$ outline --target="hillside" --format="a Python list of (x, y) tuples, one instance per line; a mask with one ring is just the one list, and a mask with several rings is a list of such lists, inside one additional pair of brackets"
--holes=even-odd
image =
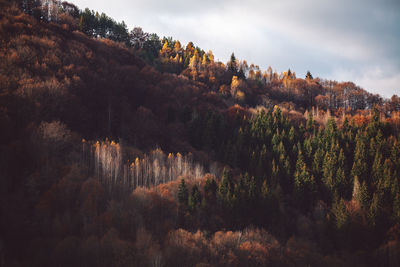
[(206, 52), (190, 43), (183, 47), (179, 41), (145, 33), (138, 27), (129, 32), (125, 24), (89, 10), (81, 10), (67, 2), (14, 1), (0, 0), (0, 266), (322, 266), (398, 266), (400, 259), (400, 98), (394, 95), (390, 100), (370, 93), (350, 82), (330, 81), (315, 77), (309, 72), (303, 80), (289, 70), (280, 74), (237, 60), (233, 53), (229, 63), (216, 62), (211, 51)]

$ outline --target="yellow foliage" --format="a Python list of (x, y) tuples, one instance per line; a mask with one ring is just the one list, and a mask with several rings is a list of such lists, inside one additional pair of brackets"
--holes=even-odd
[(174, 47), (174, 51), (177, 52), (181, 50), (181, 45), (179, 41), (176, 41)]
[(237, 86), (239, 82), (238, 77), (237, 76), (233, 76), (232, 78), (231, 87), (233, 86)]
[(192, 68), (196, 68), (197, 64), (197, 59), (195, 55), (193, 56), (192, 56), (189, 63), (189, 67)]
[(231, 87), (231, 95), (234, 96), (236, 95), (236, 93), (238, 90), (240, 83), (240, 82), (237, 76), (233, 76), (232, 78)]
[(207, 58), (206, 54), (203, 54), (202, 63), (202, 65), (206, 65), (207, 63)]
[(180, 57), (178, 53), (177, 53), (174, 59), (172, 60), (177, 63), (180, 61)]
[(196, 59), (197, 61), (199, 58), (199, 54), (197, 48), (194, 52), (194, 56)]
[(245, 98), (245, 93), (239, 90), (236, 92), (236, 93), (235, 97), (238, 102), (244, 102)]
[(163, 51), (165, 51), (168, 47), (168, 43), (166, 39), (163, 45), (162, 50)]
[(215, 62), (214, 61), (214, 56), (211, 50), (209, 50), (208, 55), (208, 57), (211, 63)]

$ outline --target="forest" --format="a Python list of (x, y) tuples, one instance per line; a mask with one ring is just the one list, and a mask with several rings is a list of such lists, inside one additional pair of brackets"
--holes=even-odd
[(83, 10), (71, 3), (52, 0), (0, 0), (0, 266), (396, 266), (400, 266), (400, 96), (394, 95), (389, 99), (370, 93), (351, 82), (337, 82), (313, 76), (310, 70), (303, 79), (289, 69), (281, 73), (236, 59), (234, 52), (227, 63), (215, 61), (212, 51), (205, 51), (190, 42), (185, 46), (171, 37), (160, 38), (156, 33), (146, 33), (139, 27), (129, 30), (126, 24), (87, 8)]

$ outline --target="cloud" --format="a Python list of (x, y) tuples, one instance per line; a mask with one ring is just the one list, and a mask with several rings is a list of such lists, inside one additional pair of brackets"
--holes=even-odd
[[(316, 76), (331, 79), (344, 79), (354, 81), (368, 90), (377, 92), (378, 88), (386, 88), (381, 93), (387, 96), (395, 93), (400, 94), (397, 84), (400, 67), (400, 36), (397, 29), (400, 24), (400, 0), (338, 0), (334, 1), (322, 0), (301, 0), (297, 1), (281, 0), (250, 0), (246, 1), (232, 0), (212, 1), (176, 0), (162, 1), (152, 0), (140, 1), (114, 0), (111, 5), (109, 1), (77, 0), (72, 1), (82, 8), (88, 6), (92, 9), (102, 11), (118, 20), (125, 20), (129, 27), (140, 26), (146, 31), (155, 32), (161, 36), (171, 36), (185, 43), (192, 41), (205, 50), (212, 50), (217, 58), (226, 62), (233, 50), (237, 57), (259, 65), (265, 69), (270, 65), (280, 71), (290, 68), (302, 77), (308, 69)], [(377, 70), (382, 73), (376, 77)]]
[(362, 69), (357, 70), (351, 69), (336, 69), (332, 74), (332, 79), (340, 81), (352, 81), (358, 85), (364, 88), (368, 88), (370, 92), (375, 94), (379, 94), (384, 97), (389, 98), (394, 94), (400, 95), (400, 72), (392, 72), (391, 70), (383, 69), (378, 65), (376, 66), (368, 66)]

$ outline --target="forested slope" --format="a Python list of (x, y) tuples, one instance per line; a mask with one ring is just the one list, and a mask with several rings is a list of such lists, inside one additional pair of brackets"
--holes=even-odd
[(136, 28), (129, 32), (125, 24), (89, 10), (80, 10), (70, 3), (53, 1), (1, 1), (0, 6), (0, 212), (0, 266), (217, 266), (398, 266), (400, 259), (400, 187), (399, 98), (395, 95), (389, 100), (369, 93), (350, 82), (344, 83), (313, 78), (310, 72), (303, 80), (290, 71), (279, 74), (269, 69), (264, 73), (256, 66), (231, 58), (227, 64), (215, 62), (211, 51), (206, 52), (190, 43), (185, 47), (171, 38), (159, 39)]

